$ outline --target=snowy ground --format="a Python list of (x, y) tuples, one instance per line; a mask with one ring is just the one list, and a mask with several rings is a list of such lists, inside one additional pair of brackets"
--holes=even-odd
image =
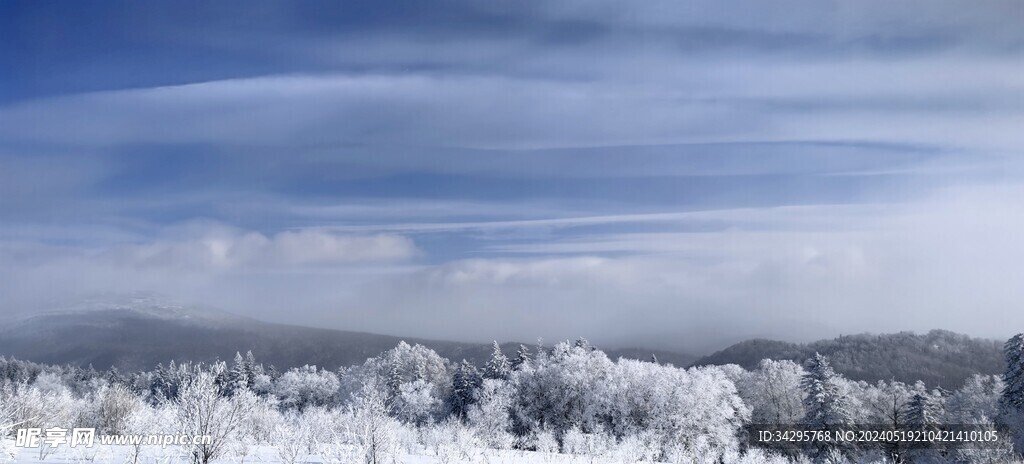
[[(609, 463), (622, 462), (618, 459), (602, 459), (582, 456), (522, 451), (476, 449), (471, 451), (468, 456), (457, 453), (439, 456), (431, 451), (423, 450), (423, 454), (399, 453), (395, 462), (406, 464), (443, 464), (466, 463), (497, 464), (522, 464), (526, 463), (559, 464)], [(39, 448), (13, 448), (13, 440), (6, 440), (2, 449), (15, 451), (12, 461), (10, 455), (0, 457), (0, 462), (31, 463), (76, 463), (119, 464), (132, 462), (132, 449), (127, 446), (102, 446), (98, 445), (91, 449), (69, 448), (59, 448), (47, 456), (42, 457)], [(138, 463), (168, 464), (189, 463), (189, 458), (182, 449), (172, 447), (162, 450), (157, 447), (149, 447), (143, 451)], [(230, 456), (214, 461), (218, 463), (289, 463), (280, 456), (277, 449), (270, 447), (256, 447), (245, 456)], [(294, 463), (324, 463), (339, 462), (315, 455), (300, 455)], [(361, 463), (361, 459), (348, 462)]]

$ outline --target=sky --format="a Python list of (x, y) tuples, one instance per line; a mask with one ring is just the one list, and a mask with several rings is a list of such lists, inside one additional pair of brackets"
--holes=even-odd
[(945, 329), (986, 337), (1005, 337), (1024, 329), (1024, 129), (1024, 5), (1016, 1), (660, 1), (480, 2), (476, 1), (64, 2), (10, 1), (0, 3), (0, 313), (16, 316), (68, 304), (85, 295), (144, 291), (275, 322), (465, 341), (557, 340), (583, 336), (606, 346), (642, 346), (704, 352), (750, 336), (802, 341), (860, 332)]

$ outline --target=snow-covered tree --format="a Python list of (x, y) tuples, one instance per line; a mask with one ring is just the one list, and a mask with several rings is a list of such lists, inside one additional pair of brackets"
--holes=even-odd
[(99, 432), (114, 435), (123, 434), (129, 417), (136, 411), (146, 406), (136, 394), (123, 385), (116, 384), (108, 387), (104, 387), (94, 395), (95, 411), (95, 425)]
[(450, 464), (468, 462), (475, 462), (482, 444), (472, 429), (453, 417), (440, 423), (426, 427), (423, 434), (423, 439), (425, 447), (432, 452), (437, 461), (441, 464)]
[(395, 369), (401, 383), (422, 379), (433, 385), (445, 386), (450, 378), (450, 370), (447, 361), (433, 350), (418, 344), (410, 345), (402, 341), (394, 348), (384, 353), (379, 357), (367, 361), (368, 366), (375, 369), (379, 378), (388, 378), (394, 376)]
[[(386, 388), (386, 396), (389, 404), (393, 404), (399, 394), (401, 385), (405, 382), (401, 368), (397, 360), (392, 359), (389, 368), (384, 384)], [(396, 409), (392, 406), (392, 412)]]
[[(1000, 412), (1000, 400), (1003, 389), (1002, 379), (998, 376), (975, 375), (967, 379), (961, 388), (950, 394), (946, 404), (947, 422), (953, 424), (961, 424), (980, 427), (984, 430), (994, 430), (997, 426), (996, 422)], [(976, 447), (956, 447), (950, 455), (951, 461), (966, 463), (1004, 463), (1013, 461), (1013, 453), (1012, 436), (1010, 440), (1004, 440), (994, 446)]]
[(671, 366), (621, 359), (612, 363), (603, 352), (583, 343), (560, 343), (547, 355), (541, 355), (532, 363), (513, 373), (511, 379), (515, 394), (513, 406), (513, 430), (525, 437), (538, 437), (549, 431), (562, 440), (573, 429), (586, 436), (606, 434), (619, 438), (643, 435), (656, 441), (660, 457), (687, 460), (687, 456), (721, 456), (726, 450), (739, 450), (738, 431), (749, 418), (749, 411), (738, 396), (735, 385), (724, 370), (716, 367), (685, 370)]
[(1004, 385), (1000, 401), (1000, 422), (1008, 428), (1013, 439), (1015, 447), (1019, 449), (1024, 449), (1024, 334), (1019, 333), (1008, 340), (1004, 345), (1004, 352), (1006, 367), (1002, 380)]
[(476, 392), (475, 402), (470, 408), (467, 415), (469, 425), (488, 447), (496, 449), (506, 449), (511, 448), (515, 441), (515, 437), (511, 432), (511, 410), (513, 393), (512, 388), (507, 381), (499, 379), (485, 379), (480, 387)]
[(488, 379), (507, 379), (512, 370), (511, 365), (508, 359), (503, 353), (497, 341), (494, 341), (491, 356), (485, 364), (482, 371), (483, 378)]
[(451, 383), (451, 392), (448, 403), (452, 415), (461, 420), (465, 419), (470, 407), (475, 400), (475, 393), (483, 380), (476, 367), (464, 359), (453, 372)]
[(325, 424), (315, 424), (308, 420), (297, 411), (289, 411), (283, 415), (276, 425), (275, 430), (273, 444), (281, 464), (294, 464), (305, 461), (311, 450), (316, 448), (312, 445), (314, 431), (312, 427), (321, 427)]
[(872, 424), (878, 424), (897, 429), (908, 426), (907, 415), (907, 406), (913, 395), (912, 388), (902, 382), (894, 381), (879, 381), (873, 385), (868, 385), (860, 390), (861, 399), (865, 406), (868, 422)]
[[(20, 425), (17, 419), (22, 414), (16, 409), (18, 405), (13, 401), (14, 391), (13, 384), (0, 382), (0, 462), (13, 462), (17, 454), (17, 450), (7, 438), (11, 436), (16, 428)], [(0, 356), (0, 360), (4, 360)]]
[(1024, 333), (1013, 336), (1004, 345), (1004, 352), (1006, 363), (1006, 368), (1003, 378), (1004, 385), (1002, 401), (1006, 407), (1018, 410), (1024, 409)]
[(611, 457), (613, 462), (632, 463), (652, 463), (656, 462), (662, 454), (662, 445), (660, 437), (655, 433), (651, 431), (644, 431), (642, 432), (622, 437), (616, 445)]
[[(908, 426), (912, 429), (926, 431), (935, 431), (939, 429), (945, 418), (944, 403), (944, 398), (939, 390), (928, 391), (923, 383), (919, 381), (915, 385), (912, 391), (911, 397), (906, 406), (906, 417)], [(929, 447), (925, 448), (918, 447), (907, 450), (905, 454), (913, 463), (937, 463), (945, 461), (941, 450)]]
[(350, 405), (348, 409), (343, 411), (339, 410), (332, 411), (334, 417), (326, 428), (327, 436), (319, 440), (319, 452), (325, 464), (343, 464), (362, 463), (367, 455), (362, 447), (363, 441), (362, 436), (356, 421), (356, 415)]
[(514, 370), (519, 370), (523, 366), (529, 364), (531, 360), (531, 356), (528, 347), (522, 344), (520, 344), (518, 348), (514, 357), (511, 362), (511, 368)]
[(367, 384), (351, 404), (352, 416), (352, 424), (359, 447), (363, 452), (364, 464), (388, 464), (393, 463), (397, 452), (397, 445), (396, 432), (399, 427), (398, 423), (388, 415), (388, 409), (385, 396), (382, 390), (383, 385)]
[(240, 352), (236, 352), (232, 365), (228, 374), (227, 386), (226, 389), (228, 393), (232, 393), (236, 391), (251, 388), (254, 379), (252, 369), (247, 365), (245, 357), (244, 359)]
[[(836, 430), (844, 425), (852, 423), (854, 414), (851, 398), (847, 396), (840, 377), (834, 372), (825, 356), (815, 352), (815, 356), (807, 360), (805, 367), (806, 372), (801, 380), (801, 387), (805, 395), (804, 400), (805, 414), (802, 423), (808, 427), (819, 430)], [(850, 451), (849, 446), (845, 444), (815, 443), (812, 453), (819, 461), (826, 462), (836, 456), (846, 456)]]
[(849, 398), (845, 396), (838, 377), (830, 366), (827, 357), (817, 353), (809, 359), (805, 367), (806, 372), (801, 379), (801, 386), (805, 395), (804, 403), (805, 413), (803, 423), (814, 428), (827, 429), (832, 429), (837, 426), (850, 423), (853, 413)]
[(197, 367), (189, 363), (177, 364), (172, 360), (166, 368), (161, 364), (157, 366), (150, 385), (151, 397), (154, 401), (169, 400), (173, 400), (177, 398), (181, 388), (184, 384), (192, 380), (198, 370)]
[(247, 351), (243, 362), (243, 371), (249, 383), (248, 383), (247, 387), (252, 388), (254, 380), (265, 373), (262, 364), (257, 363), (252, 350)]
[(995, 421), (999, 413), (999, 401), (1004, 388), (1000, 377), (993, 375), (984, 375), (976, 374), (966, 380), (963, 386), (951, 394), (946, 404), (948, 420), (954, 424), (986, 424)]
[(596, 387), (606, 382), (613, 364), (603, 352), (584, 346), (563, 342), (555, 346), (550, 355), (537, 356), (533, 363), (516, 371), (512, 378), (517, 393), (514, 410), (517, 428), (524, 427), (529, 429), (520, 433), (546, 428), (551, 430), (560, 435), (574, 426), (580, 427), (586, 432), (599, 425), (600, 418), (598, 413), (602, 406), (595, 395)]
[(399, 384), (397, 392), (391, 403), (391, 410), (393, 415), (403, 422), (418, 425), (429, 422), (436, 417), (441, 408), (442, 400), (434, 396), (435, 387), (423, 379), (416, 380)]
[(542, 453), (554, 453), (559, 451), (559, 445), (557, 439), (552, 431), (545, 429), (541, 429), (532, 433), (529, 442), (529, 447), (535, 451)]
[(168, 375), (167, 370), (161, 362), (156, 367), (151, 378), (150, 389), (150, 396), (156, 400), (167, 399), (171, 398), (171, 386), (168, 380)]
[[(663, 449), (665, 457), (670, 459), (674, 456), (684, 461), (680, 456), (699, 457), (713, 462), (729, 452), (733, 452), (739, 449), (738, 431), (749, 419), (749, 409), (743, 404), (732, 381), (718, 367), (703, 367), (684, 370), (676, 369), (673, 375), (667, 375), (661, 381), (667, 391), (666, 399), (656, 403), (659, 409), (654, 410), (652, 428), (664, 437)], [(649, 363), (633, 362), (653, 367), (659, 367), (667, 372), (673, 372), (670, 366), (656, 366)]]
[(909, 400), (906, 405), (906, 424), (918, 430), (936, 430), (944, 421), (945, 414), (944, 405), (944, 399), (940, 391), (936, 390), (928, 391), (922, 382), (919, 381), (915, 386)]
[[(903, 383), (895, 380), (889, 382), (879, 381), (873, 385), (865, 385), (856, 392), (864, 406), (866, 423), (874, 424), (895, 430), (908, 428), (907, 409), (913, 393), (912, 388)], [(898, 441), (891, 442), (881, 442), (880, 447), (887, 457), (893, 462), (901, 462), (906, 450), (904, 444)]]
[(318, 369), (314, 366), (306, 366), (289, 370), (274, 382), (273, 392), (283, 407), (302, 410), (310, 406), (323, 406), (332, 402), (339, 388), (339, 382), (336, 375), (332, 371)]
[(610, 455), (614, 450), (616, 443), (615, 438), (611, 435), (606, 433), (602, 430), (596, 430), (590, 433), (584, 433), (578, 427), (574, 427), (564, 434), (562, 442), (562, 453), (573, 455), (587, 456), (591, 458), (604, 458)]
[[(164, 435), (178, 433), (175, 429), (177, 418), (177, 411), (173, 405), (158, 405), (153, 407), (143, 404), (141, 407), (134, 409), (126, 419), (121, 433), (146, 436), (156, 434)], [(127, 460), (132, 464), (137, 464), (143, 461), (144, 454), (153, 451), (145, 446), (139, 441), (130, 445)]]
[(759, 424), (796, 424), (804, 417), (803, 394), (799, 384), (806, 371), (798, 364), (789, 360), (776, 361), (764, 358), (760, 363), (758, 368), (736, 382), (739, 394), (751, 409), (751, 422)]
[(67, 388), (60, 384), (53, 385), (47, 376), (38, 376), (37, 383), (41, 377), (48, 386), (42, 389), (38, 383), (29, 384), (23, 383), (5, 386), (3, 395), (6, 405), (2, 407), (12, 416), (9, 421), (21, 428), (39, 428), (64, 427), (78, 422), (78, 418), (84, 413), (89, 414), (90, 407), (87, 400), (83, 398), (76, 398)]
[(236, 438), (247, 418), (258, 405), (258, 399), (252, 393), (244, 391), (231, 397), (225, 396), (223, 390), (215, 382), (216, 374), (204, 371), (199, 373), (182, 386), (177, 402), (177, 412), (182, 434), (197, 436), (209, 436), (211, 440), (194, 444), (189, 450), (194, 462), (201, 464), (206, 464), (224, 454), (229, 447), (232, 440)]
[[(407, 400), (416, 401), (416, 397), (423, 400), (430, 398), (439, 399), (434, 409), (429, 412), (430, 419), (440, 419), (446, 412), (445, 407), (451, 391), (451, 369), (448, 361), (432, 350), (421, 345), (410, 345), (401, 341), (396, 347), (383, 353), (379, 356), (367, 359), (362, 365), (340, 369), (339, 376), (341, 385), (338, 395), (339, 401), (343, 404), (349, 403), (362, 394), (364, 386), (370, 384), (379, 385), (383, 388), (390, 413), (394, 415), (407, 414), (410, 410)], [(429, 386), (429, 395), (426, 395), (425, 386)], [(424, 402), (419, 402), (417, 406), (422, 406)]]

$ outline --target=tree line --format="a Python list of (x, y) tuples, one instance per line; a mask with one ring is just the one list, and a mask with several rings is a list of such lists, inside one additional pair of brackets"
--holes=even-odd
[[(22, 427), (95, 427), (101, 434), (156, 433), (211, 435), (213, 442), (180, 449), (132, 449), (132, 462), (158, 460), (163, 454), (176, 453), (200, 464), (217, 459), (245, 460), (258, 446), (272, 446), (283, 463), (299, 462), (313, 455), (326, 462), (391, 463), (398, 454), (429, 454), (442, 462), (471, 461), (489, 450), (515, 450), (570, 454), (604, 462), (716, 462), (773, 463), (813, 462), (1010, 462), (1024, 444), (1024, 337), (1017, 335), (1004, 345), (1007, 368), (1003, 376), (975, 375), (954, 391), (898, 381), (852, 381), (835, 372), (826, 356), (817, 354), (804, 363), (764, 359), (753, 370), (734, 365), (681, 368), (651, 360), (612, 359), (583, 339), (551, 346), (520, 347), (510, 359), (495, 342), (490, 358), (482, 365), (447, 360), (429, 348), (403, 343), (359, 365), (328, 369), (310, 365), (281, 372), (259, 362), (252, 353), (237, 354), (232, 362), (161, 364), (151, 370), (128, 373), (71, 366), (51, 366), (0, 357), (0, 437)], [(907, 449), (891, 444), (770, 451), (750, 447), (745, 435), (750, 424), (799, 425), (819, 430), (857, 424), (876, 424), (899, 428), (928, 428), (947, 423), (999, 428), (1011, 433), (1003, 445), (984, 449)], [(10, 448), (0, 452), (13, 460)]]

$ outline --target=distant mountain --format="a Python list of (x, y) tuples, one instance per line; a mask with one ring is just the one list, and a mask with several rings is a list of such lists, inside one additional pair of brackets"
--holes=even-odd
[(827, 355), (836, 371), (851, 379), (871, 381), (895, 379), (906, 382), (924, 381), (928, 384), (952, 388), (959, 386), (965, 379), (974, 374), (1002, 374), (1004, 367), (1001, 341), (975, 338), (943, 330), (933, 330), (925, 334), (903, 332), (891, 334), (859, 334), (802, 344), (760, 339), (741, 342), (696, 361), (693, 365), (713, 365), (736, 364), (748, 369), (756, 368), (761, 360), (767, 358), (778, 360), (787, 359), (802, 363), (816, 352)]
[(612, 359), (622, 358), (649, 361), (656, 359), (659, 364), (671, 364), (678, 367), (687, 367), (699, 358), (693, 355), (666, 350), (639, 348), (622, 348), (620, 349), (601, 349)]
[[(0, 355), (49, 364), (93, 365), (97, 370), (115, 366), (122, 371), (148, 369), (171, 360), (203, 362), (232, 359), (235, 353), (251, 350), (261, 362), (283, 369), (308, 364), (329, 368), (359, 364), (397, 345), (400, 341), (427, 346), (450, 360), (466, 359), (481, 364), (491, 355), (491, 345), (407, 338), (360, 332), (313, 328), (269, 323), (210, 309), (169, 304), (145, 296), (108, 301), (89, 301), (74, 307), (34, 316), (0, 327)], [(695, 357), (668, 351), (630, 349), (606, 351), (611, 358), (623, 357), (647, 360), (655, 353), (659, 361), (684, 366), (693, 361)], [(518, 347), (518, 343), (504, 343), (501, 349), (511, 357)]]
[[(309, 364), (330, 368), (358, 364), (404, 341), (425, 345), (451, 360), (466, 359), (481, 365), (490, 354), (491, 345), (398, 337), (360, 332), (313, 328), (263, 322), (208, 308), (170, 304), (147, 296), (86, 301), (76, 306), (34, 316), (0, 326), (0, 354), (48, 364), (94, 365), (98, 370), (115, 366), (122, 370), (148, 369), (171, 360), (203, 362), (232, 359), (235, 353), (251, 350), (263, 362), (282, 369)], [(642, 348), (605, 350), (610, 358), (651, 359), (680, 366), (737, 364), (748, 369), (756, 368), (761, 359), (790, 359), (801, 363), (816, 352), (829, 356), (836, 371), (854, 380), (874, 381), (893, 378), (907, 382), (921, 381), (954, 389), (973, 373), (998, 374), (1004, 369), (1000, 341), (973, 338), (947, 331), (934, 330), (925, 334), (906, 332), (879, 335), (861, 334), (803, 344), (757, 339), (742, 342), (700, 359), (683, 353)], [(511, 357), (519, 344), (506, 342), (501, 347)]]

